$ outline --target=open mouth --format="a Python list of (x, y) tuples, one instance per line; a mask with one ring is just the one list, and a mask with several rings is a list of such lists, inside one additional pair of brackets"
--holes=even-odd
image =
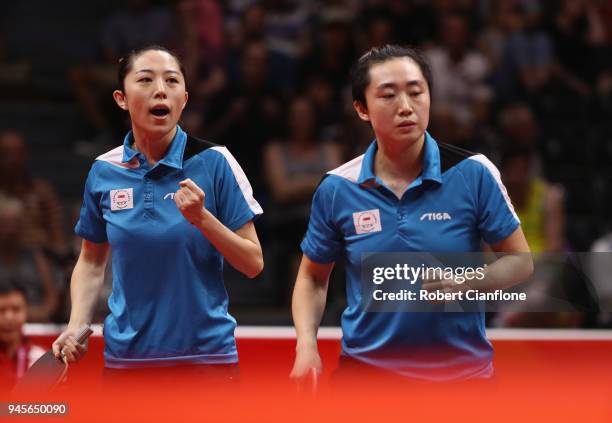
[(169, 114), (169, 110), (167, 107), (163, 106), (156, 106), (150, 110), (150, 114), (151, 113), (155, 116), (160, 117), (164, 117)]

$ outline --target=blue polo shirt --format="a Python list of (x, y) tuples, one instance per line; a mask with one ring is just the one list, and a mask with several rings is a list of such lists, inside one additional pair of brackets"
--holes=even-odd
[(133, 136), (131, 132), (125, 137), (124, 144), (97, 158), (90, 171), (86, 182), (83, 203), (75, 231), (79, 236), (96, 243), (109, 242), (111, 247), (113, 286), (108, 302), (110, 311), (104, 325), (106, 367), (116, 368), (211, 363), (232, 363), (238, 360), (234, 336), (235, 320), (228, 312), (228, 298), (223, 281), (223, 257), (201, 233), (182, 216), (173, 199), (181, 181), (190, 177), (205, 193), (205, 207), (230, 230), (237, 230), (262, 212), (244, 172), (227, 149), (189, 136), (179, 128), (165, 157), (151, 168), (142, 154), (132, 148)]
[(480, 250), (481, 240), (493, 244), (505, 239), (517, 229), (519, 221), (500, 178), (499, 172), (487, 158), (447, 144), (438, 144), (427, 132), (425, 137), (422, 173), (413, 181), (400, 199), (374, 174), (374, 160), (378, 144), (374, 141), (364, 154), (327, 173), (314, 195), (308, 229), (301, 246), (305, 256), (318, 263), (329, 263), (344, 259), (346, 270), (347, 307), (342, 316), (342, 353), (373, 366), (385, 368), (409, 377), (432, 380), (448, 380), (490, 376), (492, 372), (492, 347), (485, 335), (484, 312), (450, 313), (405, 312), (389, 313), (364, 312), (361, 306), (361, 261), (363, 253), (382, 252), (475, 252)]

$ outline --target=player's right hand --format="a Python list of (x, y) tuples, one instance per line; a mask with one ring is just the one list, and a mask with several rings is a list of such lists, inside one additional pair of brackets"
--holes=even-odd
[(300, 379), (309, 376), (311, 369), (315, 369), (318, 374), (320, 374), (322, 370), (322, 363), (318, 351), (316, 347), (310, 347), (301, 349), (299, 347), (296, 351), (296, 356), (293, 368), (290, 374), (290, 378), (295, 379)]
[(52, 343), (52, 350), (55, 357), (68, 363), (74, 363), (83, 358), (87, 351), (87, 345), (79, 344), (76, 340), (76, 336), (79, 331), (78, 328), (69, 328), (61, 333), (59, 337)]

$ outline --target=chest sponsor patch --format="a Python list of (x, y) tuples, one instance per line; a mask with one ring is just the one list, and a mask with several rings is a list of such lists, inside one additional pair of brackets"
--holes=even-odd
[(110, 190), (111, 211), (117, 211), (131, 209), (134, 207), (133, 198), (133, 188), (124, 188), (122, 189)]
[(353, 217), (355, 228), (357, 234), (363, 234), (382, 231), (382, 227), (380, 217), (380, 213), (379, 209), (371, 209), (373, 210), (362, 211), (353, 213)]

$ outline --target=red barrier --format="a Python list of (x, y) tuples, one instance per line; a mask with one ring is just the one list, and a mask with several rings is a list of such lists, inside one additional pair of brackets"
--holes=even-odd
[[(101, 385), (103, 339), (96, 337), (90, 339), (90, 351), (84, 360), (71, 368), (69, 381), (58, 391), (37, 400), (66, 402), (69, 407), (69, 415), (56, 421), (112, 422), (145, 421), (181, 422), (186, 421), (317, 421), (444, 421), (553, 421), (558, 422), (581, 421), (609, 423), (612, 419), (612, 342), (601, 340), (571, 341), (547, 340), (494, 340), (496, 377), (495, 382), (484, 384), (400, 384), (376, 380), (357, 380), (354, 385), (332, 390), (328, 384), (329, 376), (337, 364), (340, 347), (338, 340), (320, 340), (320, 350), (325, 369), (317, 395), (299, 395), (288, 377), (294, 355), (295, 339), (238, 339), (241, 381), (238, 385), (196, 384), (179, 379), (159, 381), (154, 375), (138, 384), (127, 386)], [(34, 340), (44, 346), (49, 346), (54, 337), (38, 337)]]

